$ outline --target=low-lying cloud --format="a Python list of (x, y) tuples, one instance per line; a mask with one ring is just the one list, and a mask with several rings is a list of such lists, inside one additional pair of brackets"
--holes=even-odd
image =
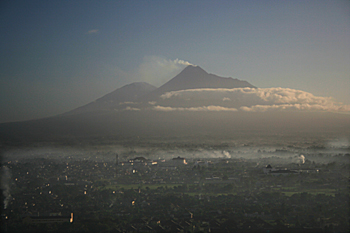
[(124, 109), (127, 111), (139, 111), (142, 110), (138, 108), (134, 108), (129, 106)]
[[(185, 108), (174, 108), (167, 106), (166, 107), (158, 106), (154, 107), (154, 110), (165, 111), (173, 111), (177, 110), (182, 111), (194, 111), (194, 109), (201, 109), (201, 111), (213, 111), (209, 109), (217, 109), (214, 111), (237, 111), (237, 110), (249, 112), (282, 111), (291, 111), (295, 110), (302, 111), (319, 111), (342, 112), (350, 112), (350, 106), (337, 102), (332, 97), (320, 97), (304, 91), (287, 88), (282, 88), (235, 88), (231, 89), (223, 88), (206, 88), (182, 90), (168, 92), (162, 95), (161, 98), (166, 103), (167, 100), (176, 100), (188, 103), (191, 101), (203, 101), (207, 100), (214, 101), (225, 104), (225, 107), (217, 106), (189, 107)], [(226, 106), (229, 102), (230, 106)]]
[(165, 107), (157, 105), (159, 106), (153, 106), (153, 110), (170, 112), (171, 111), (214, 111), (212, 112), (219, 111), (237, 111), (237, 109), (235, 108), (230, 108), (219, 106), (212, 106), (194, 107)]

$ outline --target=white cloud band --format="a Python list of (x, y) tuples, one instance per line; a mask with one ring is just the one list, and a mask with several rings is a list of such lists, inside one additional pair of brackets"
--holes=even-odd
[(235, 108), (228, 108), (220, 106), (212, 106), (194, 107), (190, 107), (186, 108), (180, 107), (167, 107), (159, 106), (155, 106), (151, 109), (158, 111), (167, 111), (165, 112), (176, 111), (213, 111), (215, 112), (220, 111), (237, 111), (237, 109)]
[[(223, 88), (209, 88), (193, 89), (174, 91), (165, 93), (161, 97), (165, 104), (169, 99), (190, 102), (188, 101), (208, 100), (225, 102), (225, 107), (215, 106), (218, 111), (227, 111), (227, 109), (234, 109), (238, 108), (242, 111), (256, 112), (273, 111), (279, 110), (286, 111), (291, 111), (295, 110), (302, 111), (320, 111), (343, 112), (350, 112), (350, 106), (337, 102), (332, 97), (320, 97), (304, 91), (287, 88), (235, 88), (231, 89)], [(195, 108), (171, 108), (182, 111), (193, 109)], [(205, 109), (209, 107), (204, 106), (199, 108)], [(229, 102), (233, 106), (226, 106)]]

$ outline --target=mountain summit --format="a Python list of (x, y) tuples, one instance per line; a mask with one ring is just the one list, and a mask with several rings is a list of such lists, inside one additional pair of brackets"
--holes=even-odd
[(147, 100), (155, 99), (166, 92), (173, 91), (189, 89), (202, 88), (240, 88), (244, 87), (257, 88), (246, 81), (242, 81), (237, 79), (221, 77), (213, 74), (208, 73), (199, 66), (193, 66), (189, 65), (181, 72), (169, 81), (157, 89), (148, 94), (146, 97)]

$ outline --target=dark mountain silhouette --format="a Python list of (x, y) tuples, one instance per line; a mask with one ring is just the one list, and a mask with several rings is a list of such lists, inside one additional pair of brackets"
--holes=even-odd
[[(144, 109), (147, 108), (147, 103), (152, 100), (158, 100), (158, 103), (165, 102), (158, 98), (166, 92), (180, 90), (199, 88), (232, 88), (247, 87), (256, 88), (246, 81), (242, 81), (237, 79), (220, 77), (216, 75), (208, 73), (198, 66), (192, 66), (188, 66), (177, 75), (165, 84), (158, 88), (150, 84), (143, 82), (136, 82), (122, 87), (88, 104), (80, 107), (62, 115), (82, 114), (92, 112), (102, 112), (127, 109), (127, 107), (132, 108)], [(167, 103), (173, 106), (182, 106), (187, 107), (181, 102)], [(192, 102), (193, 105), (201, 105), (206, 103), (196, 103)], [(208, 101), (207, 104), (214, 104)], [(192, 103), (185, 103), (190, 105)]]
[(80, 107), (69, 112), (64, 114), (76, 114), (89, 112), (104, 111), (108, 111), (121, 108), (123, 104), (131, 104), (127, 102), (132, 102), (137, 101), (140, 97), (145, 95), (157, 89), (156, 87), (152, 85), (145, 82), (136, 82), (124, 86), (86, 105)]
[[(129, 138), (157, 138), (161, 137), (178, 138), (186, 137), (195, 140), (203, 138), (235, 138), (253, 135), (301, 134), (331, 132), (335, 135), (347, 135), (350, 129), (350, 115), (325, 112), (257, 112), (253, 113), (240, 111), (234, 112), (158, 111), (154, 110), (155, 106), (177, 106), (181, 107), (206, 106), (220, 104), (225, 107), (223, 101), (216, 103), (207, 99), (195, 102), (185, 100), (181, 101), (176, 98), (163, 100), (159, 97), (166, 92), (186, 89), (201, 88), (232, 88), (245, 87), (256, 88), (245, 81), (229, 78), (224, 78), (208, 73), (199, 67), (188, 66), (179, 74), (159, 88), (146, 83), (132, 83), (116, 90), (100, 98), (93, 102), (64, 114), (47, 118), (22, 122), (0, 123), (0, 151), (2, 145), (19, 145), (24, 142), (30, 144), (34, 142), (61, 142), (68, 145), (75, 143), (79, 144), (81, 140), (86, 139), (95, 141), (110, 138), (117, 140)], [(238, 104), (231, 100), (232, 104)], [(137, 104), (129, 102), (139, 102)]]
[(157, 89), (146, 95), (143, 99), (150, 100), (155, 100), (161, 95), (167, 92), (180, 90), (200, 88), (239, 88), (244, 87), (257, 88), (246, 81), (242, 81), (237, 79), (221, 77), (213, 74), (208, 73), (199, 66), (190, 66), (192, 65), (186, 67), (183, 71), (166, 83)]

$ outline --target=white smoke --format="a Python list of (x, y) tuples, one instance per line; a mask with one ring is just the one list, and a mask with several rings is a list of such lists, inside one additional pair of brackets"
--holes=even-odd
[(222, 153), (225, 157), (226, 158), (231, 158), (231, 157), (230, 153), (224, 150)]
[(176, 64), (188, 66), (190, 66), (188, 65), (196, 67), (196, 65), (192, 64), (187, 61), (181, 60), (179, 59), (175, 59), (173, 62)]
[(156, 56), (145, 56), (143, 61), (135, 71), (128, 72), (128, 77), (129, 76), (131, 80), (137, 78), (135, 81), (142, 81), (147, 82), (153, 85), (159, 86), (163, 84), (175, 76), (183, 69), (187, 66), (191, 65), (192, 66), (196, 66), (189, 62), (179, 59), (172, 60)]
[(162, 85), (178, 74), (187, 66), (197, 66), (189, 62), (178, 58), (173, 60), (158, 56), (145, 56), (140, 64), (134, 68), (130, 70), (125, 70), (117, 66), (105, 65), (104, 70), (108, 71), (106, 75), (113, 77), (117, 77), (117, 79), (113, 78), (114, 82), (119, 82), (119, 84), (109, 82), (108, 85), (111, 86), (122, 86), (128, 84), (132, 82), (146, 82), (153, 85), (158, 86)]
[(2, 174), (1, 179), (1, 189), (3, 190), (4, 202), (3, 200), (4, 205), (4, 209), (7, 209), (9, 201), (11, 197), (10, 192), (10, 182), (11, 176), (9, 168), (5, 166), (2, 166), (1, 169), (2, 170), (1, 173)]

